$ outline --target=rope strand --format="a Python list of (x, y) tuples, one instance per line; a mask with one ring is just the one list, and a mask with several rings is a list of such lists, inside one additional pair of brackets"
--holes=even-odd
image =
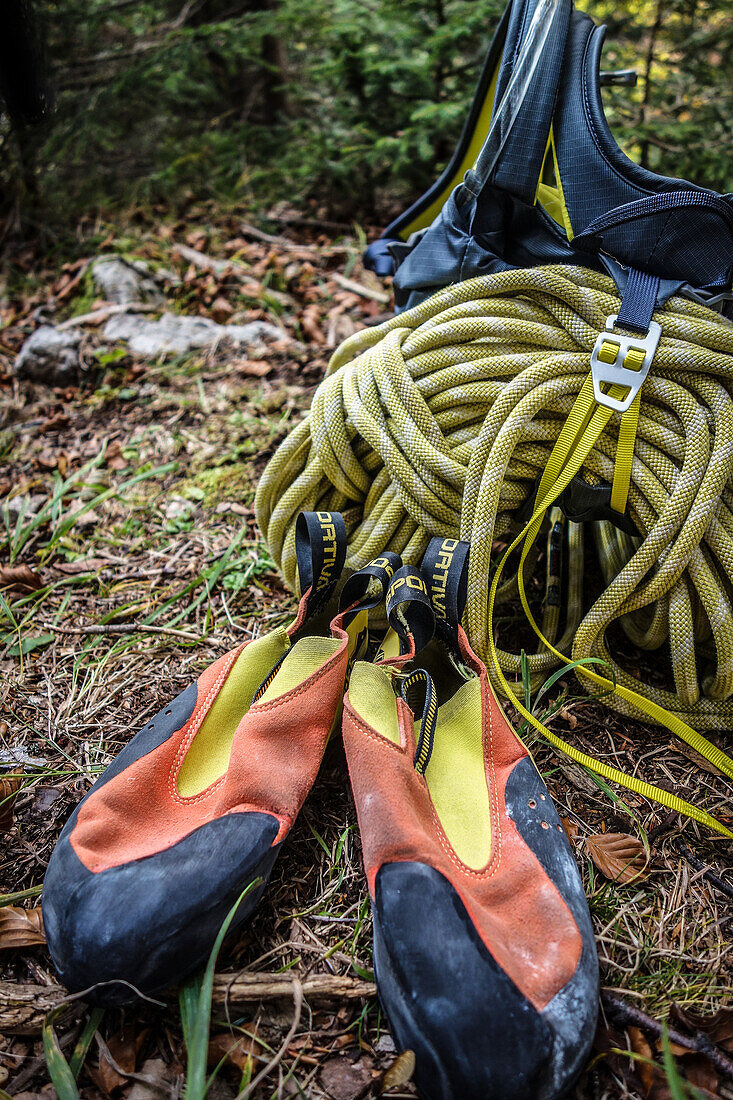
[[(472, 645), (500, 684), (489, 659), (489, 585), (496, 540), (521, 528), (514, 513), (532, 492), (588, 375), (590, 351), (609, 314), (618, 312), (619, 298), (612, 280), (586, 269), (558, 266), (491, 274), (441, 290), (426, 302), (378, 327), (355, 334), (336, 351), (307, 416), (277, 450), (264, 473), (255, 499), (258, 523), (289, 587), (295, 588), (294, 524), (300, 509), (342, 510), (351, 531), (347, 568), (359, 569), (388, 545), (409, 562), (418, 562), (432, 535), (462, 537), (471, 542), (467, 626)], [(565, 628), (559, 644), (565, 658), (601, 657), (609, 663), (619, 683), (700, 730), (731, 728), (733, 716), (733, 324), (704, 307), (676, 296), (657, 315), (663, 335), (642, 392), (629, 489), (629, 511), (641, 537), (633, 539), (606, 523), (594, 524), (594, 542), (606, 588), (592, 605), (567, 607), (575, 630)], [(634, 644), (651, 650), (669, 645), (672, 681), (666, 686), (636, 679), (617, 661), (606, 636), (617, 622)], [(613, 481), (620, 417), (612, 415), (585, 460), (582, 474), (590, 481)], [(529, 659), (533, 676), (545, 676), (562, 663), (555, 651), (542, 646)], [(571, 558), (569, 583), (576, 606), (581, 601), (583, 561), (576, 552)], [(511, 679), (519, 675), (520, 654), (498, 651), (499, 668)], [(606, 700), (620, 712), (639, 716), (627, 693)], [(498, 591), (497, 599), (517, 591), (516, 574)]]

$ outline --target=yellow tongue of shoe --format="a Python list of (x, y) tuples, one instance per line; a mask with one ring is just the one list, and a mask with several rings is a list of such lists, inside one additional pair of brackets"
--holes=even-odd
[(177, 786), (181, 797), (191, 797), (204, 790), (224, 774), (228, 766), (234, 734), (242, 718), (249, 708), (253, 695), (268, 672), (288, 650), (290, 643), (286, 628), (282, 627), (250, 643), (240, 653), (188, 750), (178, 775)]

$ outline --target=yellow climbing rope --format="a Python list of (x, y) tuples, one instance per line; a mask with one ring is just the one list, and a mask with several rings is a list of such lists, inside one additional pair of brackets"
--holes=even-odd
[[(435, 533), (471, 541), (466, 625), (473, 646), (489, 666), (495, 685), (515, 699), (521, 654), (494, 649), (490, 626), (493, 602), (519, 591), (529, 615), (522, 572), (506, 553), (491, 587), (490, 570), (505, 545), (514, 541), (528, 563), (544, 514), (554, 500), (546, 473), (553, 457), (555, 481), (574, 464), (587, 481), (613, 483), (614, 505), (625, 499), (640, 537), (632, 538), (606, 522), (591, 524), (604, 588), (591, 601), (573, 523), (564, 634), (556, 640), (559, 624), (545, 614), (549, 639), (533, 621), (541, 645), (527, 660), (535, 684), (568, 659), (602, 658), (617, 680), (608, 704), (623, 712), (667, 725), (733, 777), (731, 761), (691, 729), (726, 729), (733, 724), (733, 324), (703, 306), (676, 296), (655, 314), (663, 334), (632, 419), (588, 403), (590, 353), (610, 314), (618, 313), (619, 297), (611, 279), (579, 267), (551, 266), (488, 275), (441, 290), (424, 303), (378, 327), (357, 333), (336, 350), (308, 414), (278, 449), (264, 473), (256, 498), (257, 520), (289, 586), (295, 586), (294, 523), (303, 507), (343, 511), (350, 529), (349, 568), (360, 568), (386, 546), (416, 562)], [(618, 625), (638, 647), (662, 650), (659, 675), (651, 684), (638, 680), (617, 658)], [(555, 463), (564, 426), (583, 405), (572, 447)], [(526, 525), (515, 518), (540, 481), (535, 511)], [(584, 683), (614, 685), (587, 665), (577, 670)]]

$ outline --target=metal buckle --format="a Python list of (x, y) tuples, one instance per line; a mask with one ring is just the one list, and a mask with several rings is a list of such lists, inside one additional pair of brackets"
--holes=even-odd
[[(595, 399), (597, 403), (620, 413), (626, 412), (634, 401), (648, 373), (661, 336), (661, 325), (651, 320), (647, 334), (634, 335), (613, 331), (618, 315), (612, 315), (607, 318), (606, 328), (597, 338), (591, 356), (591, 369)], [(619, 399), (602, 392), (602, 384), (612, 385), (616, 384), (629, 388), (626, 397)]]

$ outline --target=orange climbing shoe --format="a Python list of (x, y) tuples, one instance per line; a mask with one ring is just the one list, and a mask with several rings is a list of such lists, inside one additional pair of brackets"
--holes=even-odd
[(335, 590), (346, 557), (346, 530), (338, 513), (301, 513), (295, 538), (302, 596), (295, 622), (226, 653), (139, 731), (87, 794), (65, 827), (50, 860), (43, 891), (44, 924), (51, 955), (64, 985), (74, 991), (96, 986), (95, 998), (112, 1002), (131, 998), (135, 989), (148, 994), (180, 980), (208, 957), (225, 916), (248, 884), (259, 883), (241, 902), (232, 926), (240, 926), (256, 906), (284, 841), (315, 779), (330, 734), (340, 717), (348, 663), (365, 649), (364, 616), (351, 616), (349, 629), (330, 625)]
[(485, 667), (471, 649), (460, 622), (464, 601), (468, 546), (455, 540), (432, 540), (420, 573), (409, 565), (396, 572), (388, 592), (387, 611), (391, 629), (374, 664), (357, 660), (350, 680), (343, 718), (343, 737), (358, 816), (374, 922), (374, 958), (378, 992), (399, 1047), (416, 1053), (416, 1082), (423, 1100), (547, 1100), (564, 1095), (584, 1065), (594, 1035), (598, 997), (597, 957), (586, 899), (570, 846), (546, 788), (528, 752), (506, 718), (491, 689)]

